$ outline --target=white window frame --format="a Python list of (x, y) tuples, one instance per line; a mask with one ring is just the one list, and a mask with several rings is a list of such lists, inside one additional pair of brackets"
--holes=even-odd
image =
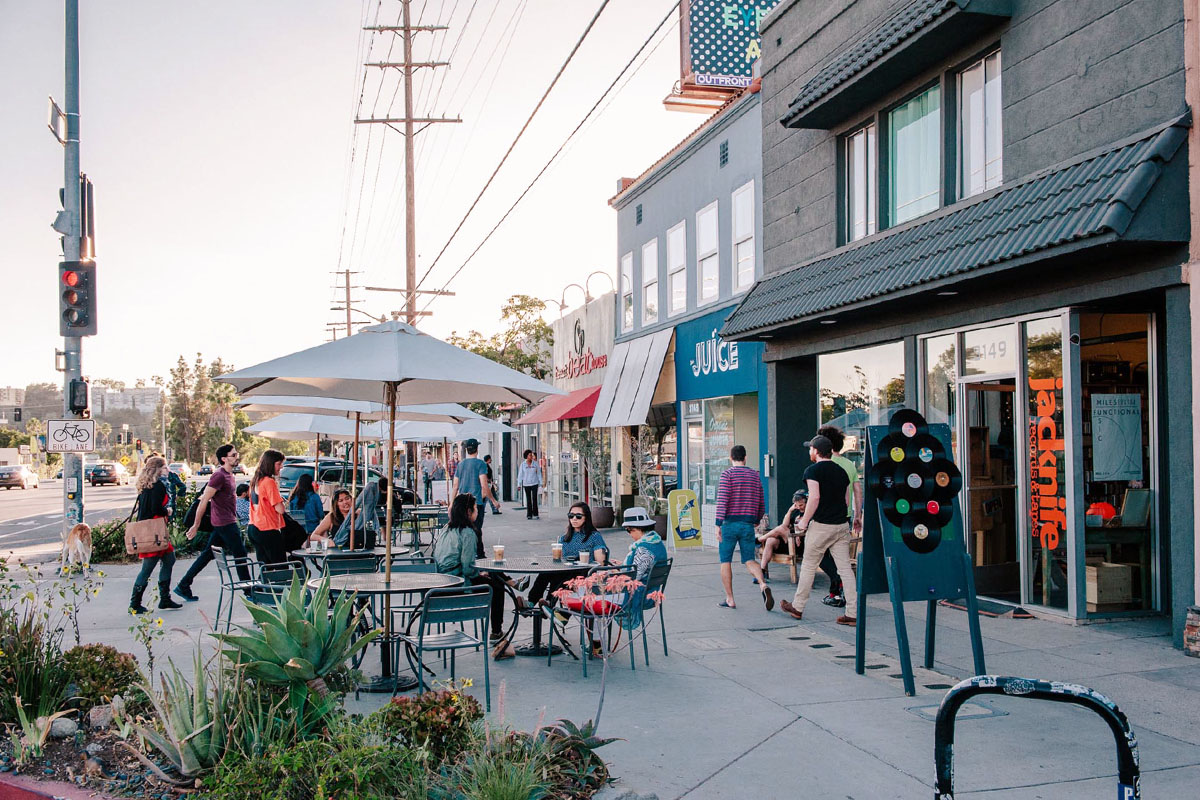
[[(696, 215), (696, 273), (697, 285), (696, 302), (697, 306), (703, 306), (716, 302), (720, 296), (720, 278), (719, 259), (720, 243), (718, 202), (714, 201), (698, 211)], [(714, 237), (711, 246), (702, 250), (703, 243), (701, 238), (703, 230), (702, 218), (710, 212), (713, 216)], [(704, 291), (704, 264), (711, 259), (716, 259), (713, 271), (716, 279), (712, 295), (706, 295)]]
[(618, 311), (622, 331), (632, 330), (634, 318), (633, 309), (633, 288), (632, 284), (633, 264), (633, 255), (632, 251), (622, 256), (620, 262), (620, 276), (621, 306)]
[[(659, 318), (658, 286), (659, 278), (658, 240), (656, 236), (641, 247), (642, 269), (642, 321), (643, 325), (657, 322)], [(651, 304), (647, 302), (647, 298), (653, 298), (653, 310), (651, 313)], [(652, 258), (647, 259), (647, 250), (652, 250)], [(647, 265), (648, 260), (653, 262)]]
[[(1000, 50), (995, 50), (963, 70), (957, 75), (958, 131), (957, 154), (959, 198), (966, 198), (1000, 186), (1003, 179), (1003, 150), (1002, 63)], [(968, 98), (965, 84), (970, 74), (977, 73), (982, 82), (978, 91)], [(968, 150), (972, 150), (982, 162), (973, 178), (968, 172), (975, 163), (967, 161)], [(994, 70), (994, 80), (987, 79), (989, 70)]]
[[(845, 169), (845, 240), (848, 244), (878, 232), (878, 202), (877, 131), (875, 123), (870, 123), (845, 136), (843, 140)], [(857, 218), (860, 208), (862, 213), (861, 226)], [(862, 177), (862, 186), (858, 183), (857, 177)], [(856, 153), (857, 146), (861, 146), (861, 153)]]
[[(756, 206), (755, 199), (755, 185), (753, 179), (734, 191), (731, 196), (731, 222), (732, 238), (731, 256), (733, 293), (738, 294), (750, 288), (755, 283), (757, 268), (755, 249)], [(748, 196), (749, 220), (744, 231), (738, 228), (738, 201)], [(742, 259), (739, 255), (739, 251), (745, 253), (748, 249), (749, 271), (748, 279), (743, 280)]]
[[(681, 220), (678, 224), (669, 229), (666, 236), (667, 248), (667, 284), (668, 302), (667, 317), (675, 316), (687, 310), (687, 278), (686, 271), (687, 261), (686, 220)], [(681, 291), (682, 297), (677, 297), (677, 289)]]

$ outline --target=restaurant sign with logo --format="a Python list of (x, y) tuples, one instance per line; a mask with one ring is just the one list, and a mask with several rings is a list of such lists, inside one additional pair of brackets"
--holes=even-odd
[(762, 343), (725, 341), (718, 333), (732, 309), (726, 308), (676, 326), (675, 368), (676, 380), (676, 396), (679, 401), (757, 392), (760, 385), (760, 375), (765, 369), (763, 362), (764, 347)]
[(596, 355), (588, 344), (586, 331), (582, 320), (577, 318), (574, 322), (571, 341), (571, 350), (567, 354), (566, 361), (555, 366), (554, 375), (556, 379), (567, 379), (580, 377), (591, 373), (607, 366), (608, 358), (607, 354)]
[(726, 0), (692, 0), (685, 21), (685, 54), (690, 63), (690, 70), (685, 65), (685, 72), (692, 72), (696, 85), (737, 88), (749, 86), (752, 79), (752, 64), (761, 56), (760, 25), (764, 16), (777, 4), (779, 0), (743, 0), (737, 3)]

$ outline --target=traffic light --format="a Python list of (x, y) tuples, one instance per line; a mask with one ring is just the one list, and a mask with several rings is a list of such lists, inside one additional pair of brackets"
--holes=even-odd
[(96, 313), (95, 273), (96, 269), (94, 262), (60, 262), (59, 286), (60, 298), (60, 334), (64, 336), (88, 336), (97, 334)]
[(70, 411), (77, 414), (87, 411), (89, 404), (89, 386), (87, 381), (82, 379), (74, 379), (70, 381), (69, 388), (68, 407)]
[(143, 450), (143, 444), (141, 439), (137, 439), (136, 442), (135, 449), (139, 452)]
[(14, 422), (18, 423), (22, 422), (22, 408), (16, 407), (13, 414)]

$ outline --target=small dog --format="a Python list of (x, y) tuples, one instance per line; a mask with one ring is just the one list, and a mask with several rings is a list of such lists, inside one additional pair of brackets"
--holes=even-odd
[(85, 523), (78, 523), (71, 529), (64, 544), (63, 561), (64, 569), (70, 569), (73, 564), (77, 564), (81, 570), (90, 564), (93, 550), (92, 533), (91, 527)]

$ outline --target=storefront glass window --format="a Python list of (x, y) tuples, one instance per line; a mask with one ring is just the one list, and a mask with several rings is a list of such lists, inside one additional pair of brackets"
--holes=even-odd
[(1148, 317), (1144, 314), (1112, 314), (1086, 313), (1079, 316), (1081, 383), (1086, 559), (1087, 611), (1093, 613), (1154, 608), (1152, 573), (1156, 504), (1151, 443), (1151, 417), (1154, 407), (1149, 378)]
[(1067, 479), (1064, 422), (1062, 324), (1060, 316), (1025, 323), (1027, 376), (1028, 380), (1028, 431), (1027, 435), (1029, 487), (1028, 505), (1030, 521), (1031, 553), (1029, 576), (1029, 594), (1031, 602), (1064, 610), (1067, 606), (1067, 535), (1066, 514), (1068, 483)]
[(839, 426), (847, 436), (842, 453), (862, 468), (866, 425), (886, 424), (892, 412), (904, 406), (905, 390), (904, 356), (902, 343), (897, 342), (858, 350), (822, 355), (818, 359), (818, 370), (821, 423)]
[[(686, 487), (695, 493), (697, 498), (703, 498), (704, 434), (703, 419), (689, 419), (686, 423), (686, 470), (687, 482)], [(700, 405), (698, 400), (695, 405)]]
[(949, 424), (953, 448), (957, 457), (956, 398), (957, 364), (957, 336), (953, 334), (923, 340), (923, 355), (925, 368), (924, 385), (925, 417), (929, 422)]
[(716, 503), (716, 494), (721, 473), (731, 466), (729, 452), (734, 443), (734, 417), (732, 396), (704, 400), (704, 493), (702, 503)]
[(1017, 362), (1016, 327), (1015, 323), (987, 328), (971, 330), (964, 333), (964, 376), (994, 374), (1015, 374)]

